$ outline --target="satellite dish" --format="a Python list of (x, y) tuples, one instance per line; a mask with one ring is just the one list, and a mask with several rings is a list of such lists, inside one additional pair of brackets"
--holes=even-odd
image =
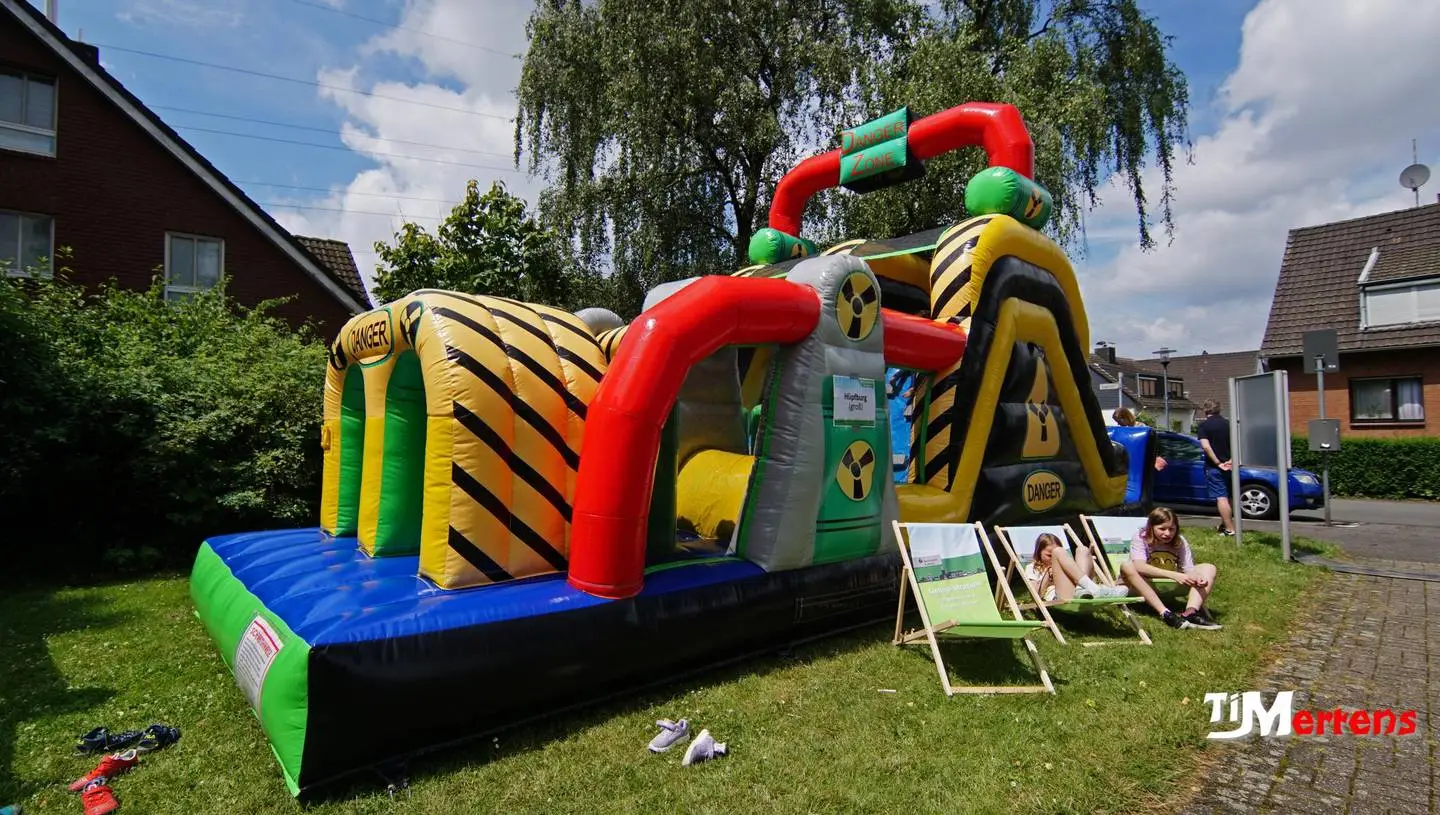
[(1430, 169), (1424, 164), (1415, 163), (1402, 170), (1399, 180), (1403, 187), (1416, 191), (1429, 181), (1430, 175)]

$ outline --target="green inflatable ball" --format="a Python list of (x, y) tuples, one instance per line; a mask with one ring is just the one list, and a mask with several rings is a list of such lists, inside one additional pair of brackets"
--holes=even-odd
[(1038, 184), (1010, 168), (1002, 167), (991, 167), (972, 177), (966, 186), (965, 197), (965, 208), (970, 215), (1001, 214), (1009, 215), (1034, 229), (1041, 229), (1048, 221), (1053, 209), (1053, 200), (1049, 192)]
[(767, 227), (759, 230), (752, 236), (748, 249), (748, 253), (751, 263), (768, 265), (778, 263), (795, 258), (812, 256), (818, 254), (818, 248), (813, 242), (787, 234), (774, 228)]

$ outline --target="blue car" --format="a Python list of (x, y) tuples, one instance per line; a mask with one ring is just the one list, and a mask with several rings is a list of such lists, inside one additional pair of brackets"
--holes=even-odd
[[(1158, 439), (1158, 454), (1166, 461), (1167, 467), (1155, 474), (1153, 500), (1156, 505), (1186, 504), (1193, 505), (1214, 505), (1206, 490), (1204, 467), (1204, 454), (1198, 438), (1168, 431), (1156, 431)], [(1279, 473), (1274, 468), (1246, 466), (1240, 468), (1240, 497), (1238, 503), (1243, 518), (1273, 520), (1279, 517)], [(1289, 472), (1289, 501), (1291, 511), (1323, 508), (1323, 492), (1319, 476), (1311, 471), (1292, 468)]]

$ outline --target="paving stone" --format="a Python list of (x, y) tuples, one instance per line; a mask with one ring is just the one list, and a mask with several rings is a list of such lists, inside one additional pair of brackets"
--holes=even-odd
[[(1206, 790), (1186, 812), (1399, 813), (1403, 815), (1440, 814), (1440, 782), (1436, 753), (1440, 730), (1426, 715), (1429, 710), (1440, 710), (1440, 681), (1432, 682), (1429, 667), (1432, 652), (1440, 660), (1440, 624), (1415, 613), (1417, 608), (1440, 608), (1440, 583), (1337, 573), (1332, 580), (1332, 589), (1312, 607), (1309, 620), (1298, 621), (1302, 628), (1279, 649), (1279, 657), (1257, 687), (1296, 690), (1296, 710), (1334, 711), (1418, 710), (1417, 731), (1413, 736), (1337, 734), (1328, 726), (1324, 735), (1254, 740), (1235, 745), (1210, 767)], [(1435, 564), (1397, 564), (1394, 568), (1440, 572)], [(1283, 754), (1285, 770), (1275, 778)]]

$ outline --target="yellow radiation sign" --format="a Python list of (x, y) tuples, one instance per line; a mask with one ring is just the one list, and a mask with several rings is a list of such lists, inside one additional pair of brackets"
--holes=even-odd
[(872, 447), (864, 440), (857, 440), (850, 444), (842, 456), (836, 471), (836, 480), (842, 492), (853, 501), (863, 501), (870, 494), (873, 484), (876, 457)]
[(1052, 458), (1059, 453), (1060, 443), (1058, 423), (1052, 406), (1048, 403), (1049, 393), (1049, 377), (1044, 355), (1036, 357), (1035, 378), (1026, 401), (1026, 434), (1021, 456), (1025, 459)]
[(1032, 189), (1029, 195), (1024, 212), (1024, 218), (1028, 220), (1032, 219), (1040, 213), (1043, 207), (1043, 201), (1039, 189)]
[(854, 342), (865, 339), (873, 330), (879, 314), (879, 291), (868, 275), (861, 272), (854, 272), (847, 276), (840, 288), (836, 301), (836, 316), (842, 330), (846, 337)]

